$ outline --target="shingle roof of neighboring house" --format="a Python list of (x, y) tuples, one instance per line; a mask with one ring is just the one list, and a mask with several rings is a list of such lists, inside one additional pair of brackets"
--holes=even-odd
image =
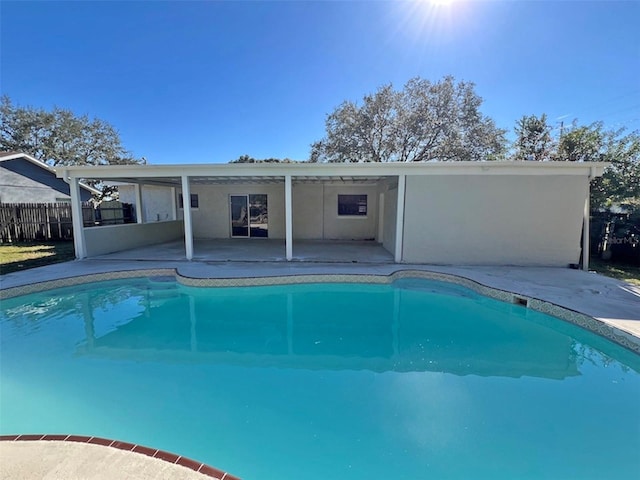
[[(69, 187), (67, 183), (56, 177), (56, 169), (28, 154), (20, 152), (0, 152), (0, 166), (16, 173), (30, 178), (33, 180), (44, 184), (69, 196)], [(44, 171), (52, 175), (33, 175), (33, 169), (25, 168), (24, 164), (18, 160), (24, 160)], [(100, 191), (83, 183), (79, 183), (81, 188), (90, 195), (98, 195)]]

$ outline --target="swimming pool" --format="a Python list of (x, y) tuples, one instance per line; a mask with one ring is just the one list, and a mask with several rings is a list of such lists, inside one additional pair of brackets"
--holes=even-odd
[(389, 285), (357, 284), (311, 284), (242, 288), (192, 288), (169, 281), (139, 279), (88, 284), (4, 300), (0, 319), (0, 433), (69, 433), (107, 437), (163, 449), (209, 463), (246, 480), (353, 478), (628, 478), (640, 470), (640, 358), (635, 354), (580, 328), (526, 308), (489, 299), (464, 288), (426, 280), (404, 279)]

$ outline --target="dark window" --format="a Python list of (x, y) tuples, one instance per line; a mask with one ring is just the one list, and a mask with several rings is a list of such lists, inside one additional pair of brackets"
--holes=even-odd
[(367, 216), (367, 195), (338, 195), (338, 215), (343, 216)]
[[(191, 194), (190, 197), (191, 204), (191, 208), (197, 208), (199, 207), (199, 203), (198, 194)], [(183, 195), (179, 193), (179, 199), (178, 204), (179, 208), (183, 208)]]

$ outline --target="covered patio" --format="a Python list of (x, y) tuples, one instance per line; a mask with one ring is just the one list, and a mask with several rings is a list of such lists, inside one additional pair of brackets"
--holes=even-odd
[[(379, 244), (373, 241), (297, 240), (293, 248), (292, 261), (305, 262), (382, 264), (395, 262), (393, 256)], [(276, 262), (286, 260), (286, 251), (284, 239), (195, 239), (193, 260), (203, 262)], [(160, 260), (175, 261), (185, 260), (184, 240), (174, 241), (106, 254), (95, 257), (97, 259), (156, 261)]]
[[(589, 251), (589, 236), (580, 234), (589, 228), (589, 180), (602, 175), (605, 163), (555, 162), (435, 162), (407, 164), (316, 164), (312, 163), (84, 166), (62, 167), (56, 174), (71, 184), (75, 250), (78, 259), (108, 256), (132, 260), (277, 261), (450, 264), (455, 265), (512, 265), (565, 266), (581, 262), (583, 270), (588, 268), (588, 256), (580, 256), (580, 251)], [(88, 178), (112, 182), (128, 189), (127, 203), (133, 204), (137, 223), (84, 228), (81, 221), (79, 181)]]

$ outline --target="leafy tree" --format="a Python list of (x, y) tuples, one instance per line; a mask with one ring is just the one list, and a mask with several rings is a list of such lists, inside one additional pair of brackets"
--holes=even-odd
[(514, 158), (516, 160), (544, 161), (553, 159), (554, 149), (554, 145), (551, 133), (551, 128), (547, 123), (547, 118), (545, 113), (538, 117), (534, 115), (529, 116), (525, 115), (516, 123), (515, 132), (517, 135)]
[(627, 133), (624, 129), (604, 131), (604, 146), (602, 155), (597, 159), (610, 163), (602, 177), (595, 180), (592, 185), (592, 209), (608, 208), (615, 204), (626, 206), (632, 211), (640, 211), (640, 132), (636, 131)]
[(257, 159), (245, 154), (246, 155), (241, 155), (238, 159), (232, 160), (228, 163), (295, 163), (294, 161), (287, 158), (283, 159), (272, 158), (262, 159)]
[(562, 134), (558, 142), (557, 152), (556, 156), (557, 160), (566, 161), (601, 161), (605, 152), (605, 140), (607, 135), (604, 131), (602, 123), (596, 123), (589, 126), (578, 126), (575, 120), (567, 133)]
[[(6, 94), (0, 101), (0, 151), (14, 151), (26, 153), (52, 166), (67, 165), (113, 165), (146, 163), (144, 159), (135, 159), (130, 152), (123, 147), (118, 133), (114, 127), (105, 121), (95, 118), (91, 119), (87, 115), (77, 116), (69, 110), (56, 107), (51, 111), (14, 105)], [(100, 182), (88, 179), (86, 183), (97, 188), (102, 188), (103, 198), (113, 196), (115, 188), (100, 185)]]
[(123, 147), (118, 133), (112, 125), (100, 119), (90, 119), (87, 115), (77, 116), (69, 110), (56, 107), (51, 111), (29, 107), (21, 107), (13, 104), (8, 96), (3, 96), (0, 102), (0, 149), (6, 151), (18, 151), (27, 153), (53, 166), (62, 165), (91, 165), (144, 163), (144, 159), (136, 159)]
[(342, 102), (326, 119), (326, 138), (312, 144), (311, 162), (409, 162), (439, 160), (482, 160), (500, 158), (505, 150), (505, 131), (497, 128), (492, 120), (481, 114), (479, 110), (482, 100), (475, 92), (473, 83), (455, 81), (449, 76), (435, 83), (417, 77), (407, 82), (402, 91), (396, 91), (391, 84), (383, 86), (375, 93), (364, 97), (361, 106), (349, 101)]
[(628, 133), (625, 129), (613, 130), (606, 130), (602, 121), (586, 126), (579, 126), (575, 121), (569, 130), (558, 140), (557, 159), (568, 161), (602, 161), (610, 163), (602, 177), (595, 179), (591, 186), (591, 203), (594, 210), (608, 208), (615, 204), (629, 206), (634, 209), (640, 208), (640, 133), (636, 131)]

